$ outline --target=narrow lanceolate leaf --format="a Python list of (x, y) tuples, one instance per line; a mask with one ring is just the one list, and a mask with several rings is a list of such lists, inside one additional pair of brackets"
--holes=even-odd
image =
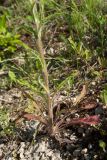
[(15, 72), (9, 71), (8, 74), (11, 80), (15, 82), (16, 80), (16, 75), (13, 73)]
[(95, 115), (93, 116), (91, 116), (83, 118), (79, 118), (73, 119), (69, 122), (66, 123), (66, 126), (69, 126), (75, 124), (81, 124), (94, 125), (98, 125), (100, 123), (100, 119), (99, 116)]
[(101, 93), (101, 98), (103, 102), (107, 105), (107, 89), (105, 88)]
[(87, 92), (87, 88), (86, 85), (83, 85), (83, 87), (81, 92), (76, 98), (76, 102), (75, 100), (74, 105), (77, 105), (85, 96)]

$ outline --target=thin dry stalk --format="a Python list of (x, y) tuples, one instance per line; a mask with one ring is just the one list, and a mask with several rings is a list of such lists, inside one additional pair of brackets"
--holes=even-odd
[(37, 42), (38, 51), (42, 62), (43, 67), (42, 72), (43, 70), (43, 74), (45, 85), (47, 96), (48, 103), (47, 101), (48, 105), (48, 112), (49, 118), (52, 124), (53, 120), (53, 113), (51, 101), (50, 92), (49, 85), (48, 72), (46, 63), (44, 55), (45, 55), (45, 52), (42, 41), (40, 37), (38, 37)]
[(43, 87), (45, 90), (47, 95), (47, 99), (48, 111), (49, 120), (52, 124), (53, 120), (53, 112), (51, 102), (52, 104), (51, 100), (50, 95), (49, 83), (48, 76), (49, 78), (48, 73), (45, 57), (45, 51), (42, 41), (42, 33), (44, 25), (43, 26), (42, 19), (44, 19), (44, 1), (38, 1), (30, 0), (30, 2), (33, 6), (33, 10), (32, 10), (33, 12), (35, 23), (37, 34), (37, 38), (36, 45), (38, 49), (38, 53), (40, 56), (42, 64), (42, 70), (43, 74), (44, 82), (45, 83)]

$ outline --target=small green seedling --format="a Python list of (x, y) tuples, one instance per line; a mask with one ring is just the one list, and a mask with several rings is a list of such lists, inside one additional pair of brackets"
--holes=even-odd
[(106, 147), (106, 143), (102, 140), (99, 140), (99, 145), (105, 153), (106, 152), (106, 148), (105, 150)]

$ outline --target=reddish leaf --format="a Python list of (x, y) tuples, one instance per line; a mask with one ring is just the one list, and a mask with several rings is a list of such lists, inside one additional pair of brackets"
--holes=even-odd
[(75, 124), (82, 124), (80, 123), (91, 125), (96, 125), (100, 123), (100, 119), (99, 116), (95, 115), (94, 116), (90, 116), (85, 118), (79, 118), (73, 119), (69, 122), (66, 124), (68, 125), (72, 124), (70, 125)]
[(28, 113), (27, 113), (22, 116), (28, 120), (37, 120), (44, 124), (47, 124), (46, 120), (41, 117), (42, 116), (38, 116)]

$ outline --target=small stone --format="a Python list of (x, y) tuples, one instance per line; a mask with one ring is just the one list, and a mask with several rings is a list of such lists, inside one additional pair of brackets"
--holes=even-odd
[(77, 102), (75, 101), (77, 100), (75, 96), (73, 99), (73, 102)]
[(99, 99), (98, 98), (96, 99), (97, 103), (99, 103)]
[(90, 158), (88, 154), (84, 154), (84, 159), (86, 160), (90, 160)]
[(4, 146), (4, 144), (0, 144), (0, 148), (3, 148)]
[(92, 126), (91, 128), (89, 128), (84, 132), (87, 134), (91, 133), (93, 130)]
[(84, 129), (79, 127), (78, 129), (78, 133), (84, 133)]
[(88, 150), (89, 149), (86, 148), (82, 149), (81, 154), (86, 154)]
[(76, 141), (77, 139), (78, 138), (74, 135), (76, 134), (71, 134), (70, 139), (72, 141)]
[(33, 160), (34, 159), (31, 154), (28, 156), (28, 158), (29, 160)]
[(96, 83), (95, 80), (94, 82), (93, 80), (92, 85), (94, 85), (95, 87)]
[(25, 143), (26, 142), (21, 142), (20, 144), (23, 149), (26, 145), (25, 144)]
[(78, 149), (74, 150), (73, 155), (76, 156), (76, 157), (80, 155), (81, 149), (79, 147)]
[(81, 135), (84, 137), (87, 135), (84, 133)]
[(94, 159), (97, 159), (98, 157), (98, 155), (94, 155)]
[(94, 90), (93, 92), (92, 90), (92, 94), (95, 94)]
[(13, 98), (12, 100), (12, 97), (9, 97), (8, 100), (10, 102), (12, 102)]
[(54, 50), (53, 48), (52, 48), (50, 48), (50, 51), (53, 56)]
[(39, 159), (39, 152), (37, 152), (33, 153), (33, 155), (34, 159), (36, 157), (38, 157), (38, 159), (36, 160), (40, 160)]
[(29, 151), (24, 151), (26, 152), (23, 154), (28, 155), (31, 153)]
[(75, 116), (75, 118), (79, 118), (80, 117), (78, 113), (76, 113)]
[(43, 140), (41, 143), (42, 144), (40, 144), (38, 149), (36, 150), (39, 152), (45, 152), (47, 147), (46, 148), (46, 144)]
[(12, 160), (12, 157), (9, 157), (8, 160)]
[(69, 134), (65, 132), (64, 135), (66, 137), (70, 136), (69, 135)]
[(48, 152), (47, 153), (48, 157), (52, 157), (50, 156), (53, 154), (52, 150), (47, 150)]
[(102, 107), (98, 107), (95, 109), (95, 113), (96, 115), (104, 113), (103, 112), (103, 108)]
[(74, 148), (75, 148), (75, 145), (73, 144), (69, 144), (69, 142), (66, 146), (66, 148), (69, 152), (70, 151)]
[(20, 153), (20, 158), (23, 159), (24, 159), (24, 154), (22, 153)]
[(61, 95), (66, 96), (67, 95), (67, 91), (63, 91), (62, 90)]
[(3, 153), (3, 152), (0, 148), (0, 157), (2, 157)]
[(66, 121), (69, 122), (71, 121), (71, 118), (66, 118)]
[(103, 109), (107, 109), (107, 105), (105, 105), (104, 104)]
[(94, 148), (93, 147), (92, 144), (89, 144), (88, 147), (90, 149)]
[(61, 114), (60, 117), (63, 118), (64, 116), (64, 114)]
[(34, 147), (32, 145), (29, 150), (29, 153), (33, 153), (34, 149)]

